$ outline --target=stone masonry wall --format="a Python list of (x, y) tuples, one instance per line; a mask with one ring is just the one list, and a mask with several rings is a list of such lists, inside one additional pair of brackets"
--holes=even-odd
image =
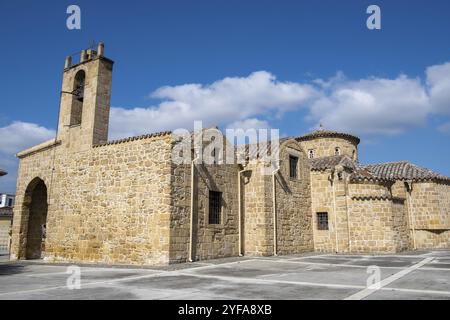
[(423, 182), (421, 183), (413, 183), (413, 186), (411, 196), (411, 208), (414, 217), (416, 229), (432, 229), (436, 230), (445, 229), (450, 229), (450, 185), (431, 182)]
[[(313, 250), (313, 240), (311, 226), (311, 208), (309, 166), (306, 156), (297, 142), (292, 139), (283, 143), (280, 147), (280, 154), (281, 166), (275, 177), (277, 230), (277, 254), (288, 254), (304, 252)], [(252, 172), (246, 174), (247, 179), (244, 180), (243, 187), (245, 191), (244, 200), (244, 255), (269, 256), (274, 254), (274, 227), (273, 204), (273, 179), (271, 174), (266, 175), (262, 174), (262, 163), (255, 162), (246, 167)], [(299, 158), (297, 174), (297, 178), (290, 178), (289, 165), (289, 155), (295, 156)]]
[(450, 249), (450, 230), (415, 230), (416, 240), (416, 244), (418, 249)]
[[(321, 171), (312, 171), (311, 173), (313, 226), (315, 250), (321, 252), (349, 252), (348, 216), (349, 214), (348, 199), (347, 173), (343, 172), (341, 181), (336, 174), (332, 174), (331, 170), (325, 170)], [(328, 213), (328, 230), (318, 230), (317, 213)]]
[[(194, 226), (194, 260), (201, 260), (234, 256), (238, 256), (238, 192), (237, 187), (238, 165), (211, 165), (195, 164)], [(190, 165), (172, 166), (172, 192), (173, 210), (171, 221), (170, 262), (184, 262), (188, 259), (190, 235), (190, 193), (191, 169)], [(209, 190), (222, 192), (221, 224), (209, 224)]]
[[(22, 204), (27, 186), (35, 177), (40, 177), (45, 183), (48, 189), (48, 198), (47, 233), (45, 259), (50, 261), (128, 264), (167, 264), (169, 260), (169, 226), (171, 210), (170, 201), (171, 192), (170, 188), (171, 170), (170, 164), (171, 150), (170, 135), (96, 147), (85, 152), (71, 153), (61, 146), (26, 156), (20, 162), (17, 190), (17, 202), (15, 208), (13, 242), (12, 248), (13, 258), (23, 258), (25, 231), (24, 227), (28, 218), (23, 213)], [(55, 169), (52, 176), (51, 168), (53, 163)]]
[(349, 185), (351, 198), (350, 205), (350, 217), (349, 222), (351, 251), (356, 252), (394, 252), (407, 249), (409, 244), (408, 224), (404, 199), (392, 198), (389, 184), (375, 183), (353, 183)]
[[(330, 170), (324, 171), (311, 171), (311, 184), (312, 206), (312, 226), (314, 237), (314, 247), (315, 251), (324, 252), (336, 252), (334, 213), (333, 210), (333, 194), (331, 184), (328, 178), (330, 175)], [(318, 230), (317, 213), (328, 213), (328, 222), (329, 230)]]
[[(311, 205), (310, 172), (309, 164), (306, 155), (297, 142), (292, 141), (282, 144), (280, 152), (281, 167), (276, 177), (276, 198), (277, 220), (277, 240), (278, 254), (289, 254), (312, 251), (313, 247), (312, 222)], [(295, 156), (299, 158), (297, 172), (297, 178), (291, 178), (289, 168), (289, 155)], [(273, 228), (273, 219), (269, 226)], [(272, 189), (270, 188), (269, 194), (272, 195)], [(272, 211), (272, 202), (269, 202)]]
[(416, 246), (420, 249), (441, 248), (450, 248), (450, 185), (445, 183), (429, 182), (418, 182), (413, 184), (410, 207), (412, 212), (412, 217), (415, 229)]
[(406, 203), (404, 199), (395, 199), (392, 203), (393, 224), (394, 238), (395, 251), (398, 252), (412, 249), (411, 234), (408, 218), (408, 215)]
[(273, 230), (269, 227), (273, 216), (269, 206), (271, 201), (270, 193), (271, 181), (271, 176), (267, 175), (260, 175), (261, 165), (256, 162), (252, 162), (246, 167), (249, 171), (243, 174), (242, 185), (243, 191), (243, 204), (244, 232), (243, 247), (244, 255), (253, 256), (268, 256), (273, 255)]
[(340, 155), (347, 155), (357, 161), (358, 153), (357, 146), (353, 143), (346, 139), (335, 137), (337, 138), (329, 137), (320, 137), (312, 140), (302, 141), (300, 143), (304, 150), (307, 155), (309, 150), (314, 149), (315, 158), (330, 156), (335, 156), (335, 148), (338, 147), (340, 148)]

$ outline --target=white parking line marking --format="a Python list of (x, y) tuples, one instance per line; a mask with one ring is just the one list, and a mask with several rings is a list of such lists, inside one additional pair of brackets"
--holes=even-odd
[[(158, 270), (154, 270), (132, 269), (91, 269), (87, 270), (82, 268), (81, 271), (82, 273), (86, 273), (107, 272), (116, 272), (119, 276), (121, 272), (122, 273), (136, 272), (143, 273), (148, 273), (152, 271), (155, 272), (159, 272)], [(23, 275), (19, 274), (16, 276), (36, 277), (40, 277), (56, 275), (67, 275), (67, 271), (63, 271), (59, 272), (37, 273)]]
[(177, 272), (178, 275), (182, 275), (203, 278), (211, 278), (226, 281), (230, 281), (239, 283), (246, 282), (255, 284), (258, 283), (263, 284), (267, 283), (272, 284), (287, 284), (303, 286), (308, 286), (323, 287), (343, 289), (358, 289), (365, 288), (365, 286), (357, 285), (338, 284), (306, 282), (298, 281), (279, 280), (271, 279), (254, 278), (244, 277), (228, 276), (212, 275), (198, 274), (187, 272)]
[[(319, 256), (313, 256), (303, 257), (303, 259), (306, 258), (311, 258), (313, 259), (318, 257), (321, 258), (328, 258), (337, 260), (340, 259), (345, 259), (343, 260), (350, 259), (374, 259), (395, 258), (403, 258), (420, 260), (423, 259), (429, 256), (416, 255), (418, 256), (412, 255), (376, 255), (378, 256), (372, 255), (359, 255), (355, 256), (351, 255), (323, 255)], [(294, 260), (299, 258), (292, 258), (288, 260)]]
[(449, 295), (450, 297), (450, 291), (445, 291), (431, 290), (411, 289), (404, 288), (388, 287), (383, 287), (385, 288), (381, 288), (381, 290), (386, 291), (392, 291), (407, 292), (424, 294), (437, 295)]
[[(289, 259), (267, 259), (261, 258), (263, 259), (251, 260), (248, 261), (258, 261), (271, 262), (284, 263), (297, 264), (308, 265), (315, 266), (313, 265), (332, 267), (345, 267), (354, 268), (367, 269), (368, 265), (360, 265), (344, 264), (332, 263), (312, 262), (300, 261)], [(450, 268), (426, 267), (422, 267), (418, 270), (431, 271), (450, 271)], [(382, 266), (377, 266), (381, 269), (403, 270), (405, 267)], [(374, 265), (376, 266), (376, 264), (371, 264)], [(435, 262), (433, 261), (431, 264)]]
[[(319, 256), (307, 256), (288, 259), (266, 258), (253, 258), (223, 263), (210, 264), (202, 262), (193, 264), (187, 268), (172, 270), (138, 269), (100, 268), (91, 268), (81, 269), (85, 272), (118, 271), (118, 277), (123, 272), (139, 271), (143, 273), (148, 272), (152, 273), (115, 279), (111, 279), (91, 282), (82, 282), (82, 288), (98, 286), (104, 284), (109, 285), (148, 278), (174, 276), (188, 276), (202, 278), (208, 278), (226, 281), (236, 283), (267, 284), (282, 284), (299, 286), (300, 287), (305, 286), (343, 289), (359, 291), (345, 299), (363, 299), (375, 292), (379, 291), (386, 291), (407, 292), (434, 295), (450, 296), (450, 291), (427, 290), (386, 287), (391, 283), (405, 276), (414, 270), (419, 271), (426, 270), (432, 271), (441, 270), (450, 271), (450, 269), (424, 267), (427, 263), (434, 262), (442, 257), (429, 257), (407, 268), (397, 267), (379, 267), (382, 269), (400, 269), (402, 270), (379, 282), (380, 288), (377, 290), (373, 289), (369, 289), (364, 285), (359, 285), (332, 283), (323, 283), (260, 278), (242, 277), (230, 275), (219, 275), (197, 274), (197, 271), (212, 269), (219, 269), (223, 267), (232, 269), (234, 265), (242, 263), (252, 262), (257, 264), (260, 261), (268, 262), (305, 265), (311, 267), (315, 265), (327, 267), (335, 267), (333, 266), (366, 269), (366, 266), (339, 263), (339, 264), (315, 262), (303, 261), (298, 260)], [(65, 285), (51, 287), (0, 293), (0, 297), (4, 297), (10, 295), (20, 295), (32, 293), (42, 293), (60, 289), (68, 289)], [(30, 274), (24, 274), (28, 276), (58, 275), (63, 273), (58, 267), (57, 272), (52, 273)], [(154, 290), (159, 290), (153, 287), (149, 283), (149, 289)], [(383, 255), (374, 258), (385, 258)], [(363, 261), (365, 256), (360, 256)], [(193, 292), (195, 292), (195, 287), (193, 287)], [(351, 262), (352, 258), (347, 261)], [(69, 291), (62, 291), (66, 293)], [(186, 293), (179, 293), (182, 295)]]
[[(373, 285), (379, 287), (377, 288), (382, 288), (395, 281), (405, 276), (411, 272), (423, 266), (433, 260), (435, 258), (429, 257), (431, 258), (426, 258), (421, 261), (420, 262), (401, 271)], [(345, 300), (362, 300), (380, 289), (365, 288), (365, 289), (361, 291), (346, 298)]]
[[(112, 283), (128, 281), (133, 280), (137, 280), (154, 277), (161, 275), (170, 271), (164, 271), (159, 273), (146, 275), (129, 277), (118, 279), (113, 279), (94, 282), (81, 283), (82, 288), (84, 287), (101, 284), (108, 284)], [(43, 288), (26, 290), (20, 291), (8, 292), (0, 293), (0, 296), (19, 294), (39, 292), (49, 291), (59, 289), (68, 289), (66, 285), (62, 286), (58, 286)]]
[[(292, 260), (288, 261), (282, 260), (268, 259), (258, 259), (258, 261), (264, 261), (271, 262), (284, 263), (282, 262), (294, 264), (310, 265), (314, 265), (332, 267), (343, 267), (356, 268), (367, 269), (368, 266), (359, 265), (345, 264), (324, 263), (318, 262), (293, 261)], [(389, 267), (381, 267), (379, 268), (386, 269), (404, 269), (404, 267), (391, 267), (387, 266)]]

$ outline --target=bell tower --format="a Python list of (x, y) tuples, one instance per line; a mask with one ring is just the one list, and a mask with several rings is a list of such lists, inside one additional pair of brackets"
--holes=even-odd
[(58, 128), (57, 139), (70, 151), (77, 152), (87, 150), (95, 145), (107, 142), (108, 136), (108, 130), (113, 61), (104, 56), (104, 44), (99, 42), (97, 50), (90, 49), (81, 51), (79, 63), (72, 64), (72, 59), (69, 55), (65, 61), (62, 86)]

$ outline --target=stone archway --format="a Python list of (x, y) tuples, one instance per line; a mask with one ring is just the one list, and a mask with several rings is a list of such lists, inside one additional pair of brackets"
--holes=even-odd
[(47, 216), (48, 205), (47, 202), (47, 188), (43, 180), (39, 178), (35, 178), (28, 186), (25, 194), (23, 206), (23, 213), (28, 219), (25, 220), (26, 226), (26, 237), (24, 255), (23, 255), (25, 259), (40, 259), (45, 249), (45, 244)]

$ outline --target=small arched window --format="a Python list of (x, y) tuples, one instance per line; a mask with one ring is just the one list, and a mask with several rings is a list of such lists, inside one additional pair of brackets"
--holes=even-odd
[(81, 124), (83, 104), (84, 100), (85, 88), (85, 73), (83, 70), (79, 70), (75, 76), (74, 81), (73, 90), (72, 92), (73, 96), (71, 112), (71, 118), (70, 125), (77, 125)]
[(335, 150), (335, 155), (341, 155), (341, 151), (339, 147), (336, 147)]
[(309, 149), (311, 150), (308, 150), (308, 157), (309, 159), (313, 159), (315, 157), (315, 153), (313, 149)]
[(84, 98), (85, 77), (85, 72), (82, 70), (81, 70), (76, 74), (74, 84), (74, 94), (77, 100), (83, 102)]

